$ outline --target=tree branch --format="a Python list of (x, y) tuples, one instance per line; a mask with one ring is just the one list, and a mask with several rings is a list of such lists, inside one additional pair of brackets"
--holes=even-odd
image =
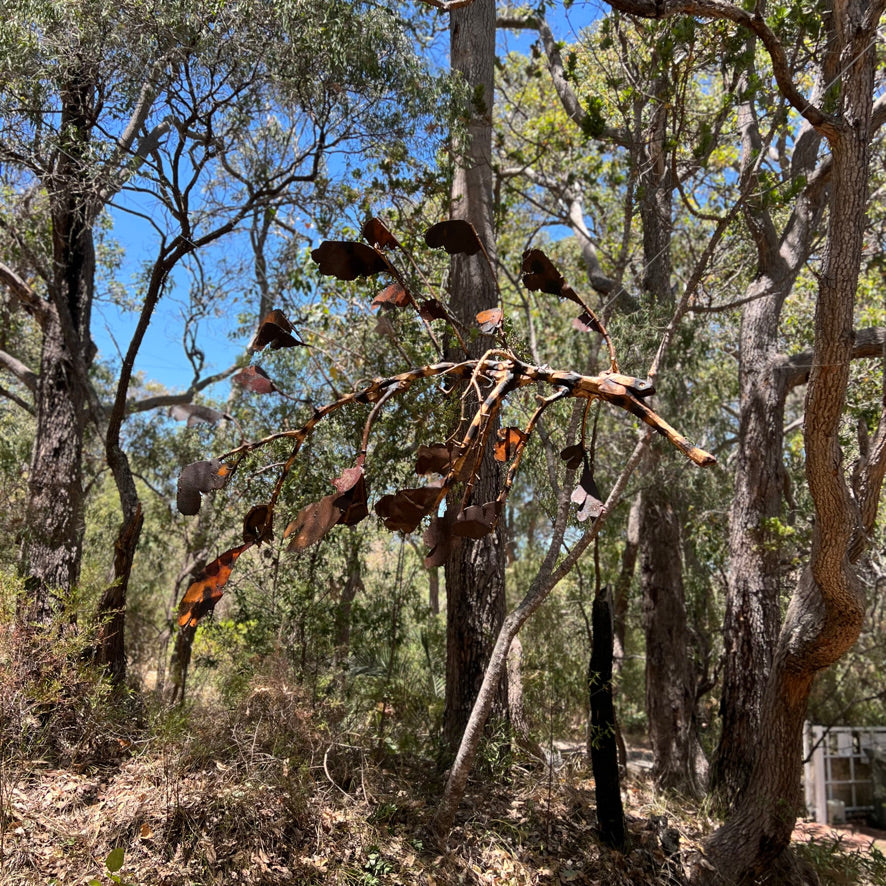
[(38, 322), (42, 326), (47, 319), (51, 310), (50, 305), (39, 296), (27, 282), (22, 279), (14, 270), (4, 263), (0, 261), (0, 280), (9, 290), (26, 311), (32, 314)]
[[(562, 106), (567, 115), (583, 132), (588, 124), (588, 115), (568, 80), (559, 46), (544, 16), (510, 17), (501, 16), (497, 21), (497, 27), (515, 30), (536, 30), (541, 38), (545, 52), (551, 79)], [(630, 139), (627, 133), (607, 126), (599, 133), (599, 137), (623, 147), (630, 147)]]
[(776, 35), (765, 22), (759, 10), (750, 12), (722, 0), (606, 0), (611, 7), (620, 11), (643, 18), (659, 20), (682, 14), (730, 21), (748, 30), (759, 38), (770, 56), (774, 76), (781, 92), (788, 101), (813, 127), (830, 140), (836, 139), (842, 126), (838, 120), (811, 103), (799, 90), (792, 79), (784, 46)]
[[(781, 357), (775, 371), (784, 373), (785, 377), (786, 389), (791, 389), (807, 382), (813, 365), (813, 351), (809, 350), (789, 357)], [(886, 328), (880, 327), (870, 327), (856, 331), (850, 357), (854, 359), (881, 357), (886, 343)]]
[(13, 392), (0, 385), (0, 397), (7, 399), (14, 403), (29, 414), (34, 415), (35, 411), (33, 405), (28, 403)]
[(16, 358), (4, 351), (0, 350), (0, 368), (5, 369), (18, 379), (27, 389), (33, 393), (36, 391), (38, 376), (23, 363)]
[(229, 377), (240, 367), (235, 365), (213, 375), (199, 380), (195, 378), (185, 392), (178, 394), (168, 394), (158, 395), (140, 400), (131, 400), (127, 402), (126, 408), (127, 414), (141, 413), (153, 409), (182, 404), (190, 403), (196, 394), (213, 384)]

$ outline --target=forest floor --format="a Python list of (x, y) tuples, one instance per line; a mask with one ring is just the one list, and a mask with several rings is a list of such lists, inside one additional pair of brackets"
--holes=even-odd
[[(191, 714), (178, 731), (144, 733), (131, 739), (97, 734), (90, 751), (62, 766), (37, 759), (20, 766), (6, 756), (0, 763), (0, 883), (18, 886), (72, 886), (115, 883), (130, 886), (184, 886), (188, 884), (351, 884), (355, 886), (481, 884), (595, 884), (613, 886), (681, 884), (703, 837), (718, 824), (695, 805), (657, 796), (644, 773), (642, 748), (623, 785), (630, 846), (624, 854), (599, 845), (596, 834), (593, 780), (581, 754), (563, 752), (556, 767), (511, 759), (507, 764), (480, 766), (473, 776), (455, 828), (444, 846), (431, 836), (429, 827), (443, 784), (432, 762), (407, 755), (380, 754), (325, 732), (291, 699), (279, 687), (225, 717), (217, 713)], [(795, 834), (805, 858), (814, 860), (825, 884), (886, 883), (886, 857), (872, 867), (886, 835), (826, 829), (802, 823)], [(284, 735), (289, 754), (274, 751)]]

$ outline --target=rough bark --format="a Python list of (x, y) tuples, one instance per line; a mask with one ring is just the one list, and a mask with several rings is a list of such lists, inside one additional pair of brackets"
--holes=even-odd
[(618, 673), (624, 661), (626, 633), (626, 619), (629, 602), (629, 596), (640, 548), (640, 520), (642, 505), (642, 495), (638, 494), (631, 503), (625, 536), (620, 572), (615, 584), (613, 596), (613, 619), (614, 667)]
[[(712, 788), (721, 808), (729, 809), (747, 780), (759, 740), (760, 714), (780, 624), (781, 552), (773, 522), (781, 515), (784, 478), (783, 459), (784, 408), (788, 382), (779, 348), (780, 319), (783, 305), (800, 270), (808, 259), (825, 204), (826, 189), (821, 174), (799, 196), (784, 228), (777, 232), (768, 211), (755, 199), (744, 200), (744, 220), (757, 248), (757, 275), (747, 290), (739, 334), (739, 423), (730, 524), (730, 563), (724, 621), (724, 662), (720, 709), (722, 734), (712, 762)], [(762, 142), (753, 108), (753, 95), (740, 106), (739, 119), (742, 135), (742, 179), (747, 193), (759, 192), (757, 171)], [(794, 173), (813, 179), (820, 137), (810, 126), (797, 139), (793, 160)]]
[(353, 603), (357, 595), (364, 588), (361, 573), (359, 537), (352, 535), (349, 541), (347, 568), (347, 576), (335, 611), (334, 628), (335, 637), (334, 644), (334, 659), (336, 666), (341, 668), (347, 665), (350, 647), (352, 613)]
[[(646, 656), (646, 708), (653, 753), (653, 776), (657, 786), (693, 796), (700, 796), (702, 788), (696, 769), (700, 744), (697, 737), (695, 706), (696, 677), (692, 666), (684, 594), (679, 525), (675, 511), (679, 492), (669, 478), (656, 470), (658, 459), (650, 452), (646, 473), (652, 481), (649, 489), (643, 493), (640, 520), (640, 535), (643, 558), (641, 581), (643, 591)], [(659, 308), (673, 305), (671, 252), (674, 179), (666, 147), (670, 86), (667, 76), (660, 76), (652, 86), (654, 102), (640, 153), (638, 174), (641, 216), (643, 225), (644, 291), (647, 302)]]
[(699, 750), (695, 712), (697, 676), (690, 656), (691, 640), (687, 625), (682, 569), (680, 527), (678, 518), (660, 481), (644, 492), (641, 526), (643, 613), (646, 642), (646, 707), (650, 740), (653, 752), (653, 778), (658, 788), (674, 790), (689, 796), (701, 796), (704, 788), (696, 768)]
[(513, 734), (519, 746), (533, 756), (540, 760), (545, 759), (545, 755), (541, 747), (532, 735), (530, 722), (525, 710), (522, 675), (523, 653), (522, 644), (519, 637), (515, 637), (511, 644), (507, 659), (507, 671), (508, 712)]
[(450, 830), (463, 795), (484, 727), (498, 692), (505, 670), (510, 645), (526, 621), (540, 606), (563, 577), (568, 574), (597, 535), (607, 516), (621, 499), (627, 482), (640, 462), (650, 442), (651, 434), (646, 432), (638, 442), (607, 497), (604, 511), (582, 538), (558, 564), (558, 557), (563, 541), (570, 504), (569, 496), (561, 490), (552, 537), (547, 553), (530, 587), (518, 606), (507, 615), (498, 634), (482, 683), (451, 769), (433, 825), (434, 831), (443, 838)]
[[(755, 878), (784, 860), (799, 807), (802, 726), (815, 673), (837, 661), (856, 641), (864, 614), (863, 594), (851, 561), (860, 554), (874, 519), (869, 500), (878, 501), (882, 480), (880, 465), (868, 464), (860, 509), (853, 500), (842, 464), (839, 431), (844, 408), (853, 346), (853, 308), (862, 252), (869, 169), (873, 75), (876, 59), (872, 38), (883, 12), (883, 3), (870, 4), (855, 0), (833, 9), (834, 54), (854, 61), (841, 69), (840, 109), (835, 132), (827, 131), (833, 159), (832, 188), (826, 250), (821, 272), (815, 312), (814, 358), (805, 403), (806, 474), (816, 518), (809, 563), (798, 582), (781, 629), (763, 702), (756, 754), (745, 789), (741, 792), (727, 821), (707, 842), (707, 855), (718, 875), (733, 883)], [(696, 880), (713, 882), (710, 872), (698, 870)], [(877, 437), (883, 431), (883, 415)]]
[(69, 592), (79, 579), (84, 527), (84, 498), (82, 484), (82, 456), (88, 409), (87, 372), (95, 352), (89, 335), (95, 258), (88, 188), (82, 167), (88, 154), (91, 119), (91, 91), (87, 78), (75, 75), (61, 95), (61, 130), (67, 137), (54, 159), (53, 173), (48, 182), (52, 235), (53, 275), (48, 289), (52, 309), (44, 323), (40, 373), (35, 392), (36, 430), (29, 475), (29, 496), (26, 519), (28, 530), (22, 549), (22, 570), (29, 578), (30, 595), (27, 617), (45, 623), (60, 607), (59, 591)]
[[(444, 565), (447, 602), (447, 639), (446, 690), (443, 725), (443, 740), (453, 751), (457, 749), (482, 682), (505, 610), (504, 577), (505, 553), (503, 529), (477, 540), (466, 539)], [(495, 55), (495, 0), (476, 0), (471, 5), (450, 13), (450, 45), (452, 70), (460, 74), (468, 88), (472, 104), (465, 144), (454, 146), (457, 160), (452, 190), (451, 217), (471, 221), (490, 256), (494, 256), (493, 197), (491, 158), (493, 91), (493, 67)], [(498, 304), (496, 281), (482, 253), (473, 256), (453, 255), (450, 270), (450, 303), (457, 319), (470, 329), (476, 326), (475, 314)], [(479, 505), (497, 498), (502, 480), (491, 451), (483, 455), (472, 500)], [(503, 716), (507, 708), (506, 683), (502, 680), (494, 708)], [(478, 357), (493, 341), (481, 335), (470, 347)], [(464, 358), (452, 345), (446, 358)], [(448, 504), (458, 507), (457, 498)]]

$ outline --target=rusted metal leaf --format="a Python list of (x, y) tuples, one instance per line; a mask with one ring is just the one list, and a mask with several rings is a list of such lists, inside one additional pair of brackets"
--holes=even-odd
[(582, 332), (595, 332), (602, 333), (603, 330), (597, 318), (587, 312), (583, 312), (579, 317), (573, 319), (572, 324), (575, 329)]
[(580, 444), (576, 444), (567, 447), (560, 452), (560, 458), (566, 463), (566, 467), (571, 470), (577, 469), (584, 463), (586, 455), (584, 447)]
[(415, 530), (423, 518), (429, 514), (436, 506), (436, 501), (440, 491), (440, 483), (423, 487), (398, 490), (397, 494), (389, 494), (384, 496), (375, 503), (375, 511), (382, 520), (386, 528), (392, 531), (402, 531), (408, 533)]
[(578, 485), (571, 495), (571, 501), (579, 506), (577, 517), (578, 521), (583, 522), (590, 518), (596, 518), (603, 512), (604, 505), (597, 487), (590, 467), (586, 465)]
[(394, 282), (377, 294), (371, 303), (371, 307), (376, 307), (387, 305), (402, 308), (410, 305), (410, 299), (408, 293), (399, 282)]
[(337, 524), (352, 526), (362, 521), (369, 514), (368, 501), (368, 488), (364, 477), (362, 473), (357, 482), (337, 498), (335, 504), (342, 512)]
[(429, 525), (423, 534), (423, 540), (428, 547), (428, 551), (424, 559), (425, 568), (431, 568), (445, 564), (451, 553), (461, 545), (461, 537), (453, 535), (452, 528), (453, 518), (448, 510), (443, 517), (433, 516)]
[(480, 312), (476, 315), (476, 319), (482, 333), (487, 334), (492, 334), (501, 328), (503, 317), (502, 310), (498, 307), (486, 310)]
[(287, 550), (294, 552), (301, 552), (321, 540), (339, 520), (342, 512), (336, 503), (341, 494), (336, 492), (304, 507), (287, 527), (284, 532), (284, 538), (292, 537)]
[(422, 319), (428, 322), (438, 319), (448, 320), (449, 316), (445, 307), (437, 298), (429, 298), (422, 301), (419, 306), (419, 313)]
[(223, 595), (223, 588), (227, 582), (237, 558), (252, 545), (251, 541), (226, 551), (206, 567), (200, 575), (191, 584), (180, 602), (178, 610), (178, 622), (181, 627), (195, 627), (202, 617), (212, 611)]
[(428, 446), (422, 445), (418, 448), (415, 468), (415, 472), (420, 475), (435, 473), (443, 475), (449, 472), (452, 453), (451, 449), (447, 444), (439, 443)]
[(370, 276), (387, 270), (388, 266), (383, 256), (366, 244), (354, 241), (324, 241), (318, 248), (312, 251), (311, 257), (318, 265), (321, 274), (335, 277), (344, 281), (354, 280), (359, 277)]
[(496, 437), (496, 442), (494, 452), (494, 456), (497, 461), (504, 462), (510, 461), (519, 446), (523, 444), (527, 438), (526, 434), (522, 429), (515, 427), (507, 427), (498, 429)]
[(366, 486), (362, 455), (355, 466), (344, 470), (340, 476), (332, 481), (339, 494), (335, 502), (341, 513), (338, 524), (345, 525), (355, 525), (368, 516), (368, 490)]
[(425, 236), (425, 242), (431, 248), (444, 248), (448, 254), (462, 253), (469, 255), (473, 255), (481, 251), (482, 247), (480, 239), (473, 225), (465, 220), (451, 219), (439, 222), (427, 230)]
[(273, 511), (269, 504), (259, 504), (252, 507), (244, 519), (243, 532), (244, 542), (260, 544), (273, 540)]
[(376, 217), (372, 217), (364, 225), (361, 232), (364, 239), (372, 246), (378, 249), (398, 248), (400, 245), (396, 238), (382, 221)]
[(268, 346), (273, 350), (298, 346), (305, 346), (304, 342), (296, 336), (294, 327), (280, 309), (272, 309), (263, 319), (249, 345), (249, 351), (259, 351)]
[(258, 366), (251, 365), (241, 370), (232, 377), (232, 381), (238, 384), (244, 388), (260, 394), (267, 394), (280, 390), (270, 378), (265, 371)]
[(466, 508), (457, 514), (453, 523), (452, 529), (453, 535), (478, 539), (492, 532), (495, 527), (501, 508), (501, 503), (497, 500), (481, 505), (473, 505)]
[(170, 407), (168, 411), (169, 416), (175, 420), (182, 421), (186, 421), (188, 428), (200, 423), (216, 424), (223, 419), (226, 418), (225, 414), (206, 406), (198, 404), (177, 404)]
[(229, 467), (218, 459), (211, 459), (190, 464), (182, 468), (177, 482), (177, 507), (182, 514), (190, 516), (198, 513), (201, 505), (201, 494), (222, 488), (230, 471)]
[(538, 249), (530, 249), (523, 252), (522, 269), (522, 279), (525, 286), (531, 291), (540, 291), (568, 299), (582, 306), (581, 300), (566, 282), (561, 274), (544, 252)]

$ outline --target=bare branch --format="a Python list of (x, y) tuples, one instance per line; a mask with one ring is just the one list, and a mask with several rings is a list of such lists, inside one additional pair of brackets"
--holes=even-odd
[(33, 393), (36, 391), (38, 376), (23, 363), (16, 358), (4, 351), (0, 351), (0, 368), (5, 369), (13, 375)]
[(34, 406), (21, 398), (13, 392), (0, 385), (0, 396), (14, 403), (29, 414), (34, 415), (35, 411)]
[(189, 403), (193, 400), (195, 395), (210, 386), (231, 376), (239, 367), (235, 365), (213, 375), (199, 380), (195, 378), (185, 392), (177, 394), (164, 394), (138, 400), (131, 400), (127, 402), (126, 410), (128, 414), (140, 413), (154, 409)]
[[(850, 355), (851, 359), (873, 358), (882, 356), (884, 346), (886, 346), (886, 328), (880, 327), (870, 327), (856, 331), (854, 343)], [(791, 389), (807, 382), (813, 366), (813, 351), (805, 351), (790, 357), (783, 357), (776, 370), (785, 374), (787, 389)]]
[(9, 290), (27, 312), (31, 313), (42, 327), (49, 315), (51, 310), (50, 305), (39, 296), (28, 283), (21, 278), (14, 270), (4, 263), (0, 261), (0, 282), (4, 283)]

